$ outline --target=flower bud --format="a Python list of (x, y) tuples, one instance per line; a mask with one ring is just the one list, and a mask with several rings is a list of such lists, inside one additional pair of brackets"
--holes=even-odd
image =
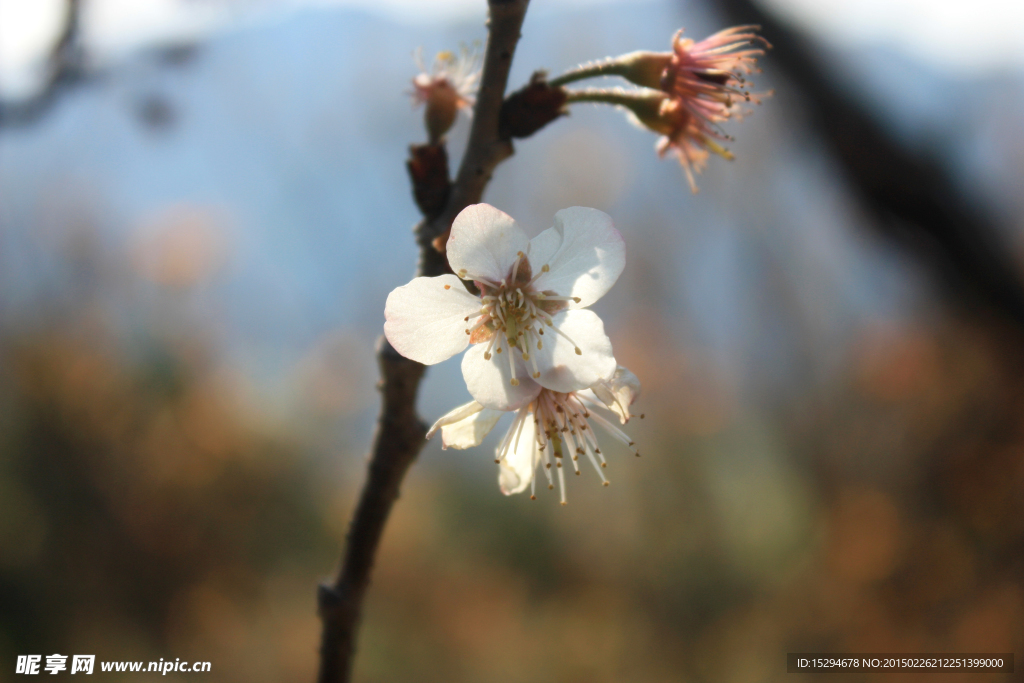
[(553, 87), (548, 84), (544, 72), (535, 72), (527, 85), (508, 96), (502, 106), (500, 113), (499, 128), (503, 137), (518, 138), (529, 137), (555, 119), (568, 114), (566, 106), (567, 92), (563, 87)]

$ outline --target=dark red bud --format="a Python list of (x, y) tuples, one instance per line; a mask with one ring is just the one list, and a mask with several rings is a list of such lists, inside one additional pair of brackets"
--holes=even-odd
[(552, 87), (547, 84), (545, 71), (538, 71), (533, 74), (529, 83), (524, 87), (508, 96), (503, 104), (500, 114), (499, 129), (503, 138), (522, 138), (529, 137), (552, 121), (568, 113), (566, 106), (566, 90), (561, 87)]
[(436, 218), (442, 212), (447, 201), (451, 186), (449, 177), (448, 158), (445, 144), (410, 145), (410, 157), (407, 162), (407, 168), (412, 182), (415, 201), (423, 215), (429, 219)]

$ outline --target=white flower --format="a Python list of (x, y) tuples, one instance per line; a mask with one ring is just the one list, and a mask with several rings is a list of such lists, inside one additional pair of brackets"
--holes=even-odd
[[(563, 462), (568, 458), (576, 474), (580, 474), (578, 460), (581, 455), (587, 456), (596, 469), (604, 485), (609, 485), (603, 473), (606, 462), (589, 421), (597, 422), (610, 434), (639, 456), (633, 441), (617, 427), (591, 408), (598, 407), (613, 411), (624, 425), (630, 417), (628, 408), (640, 393), (640, 382), (628, 369), (618, 366), (610, 377), (599, 380), (588, 390), (559, 392), (537, 387), (537, 392), (525, 406), (517, 410), (511, 426), (497, 449), (495, 462), (499, 464), (499, 487), (507, 495), (523, 492), (529, 485), (534, 499), (536, 485), (535, 470), (543, 463), (549, 489), (554, 489), (553, 465), (559, 481), (562, 505), (566, 504)], [(459, 407), (440, 418), (426, 435), (429, 440), (439, 429), (442, 434), (442, 448), (464, 449), (479, 445), (505, 412), (486, 408), (475, 401)]]
[[(471, 395), (484, 407), (499, 410), (514, 410), (535, 398), (541, 387), (563, 393), (583, 389), (613, 374), (616, 364), (600, 317), (584, 308), (601, 298), (615, 282), (624, 267), (625, 247), (609, 216), (593, 208), (575, 207), (557, 212), (554, 226), (530, 240), (510, 216), (484, 203), (464, 209), (454, 220), (447, 246), (448, 263), (459, 276), (421, 277), (391, 292), (386, 302), (384, 331), (390, 343), (402, 355), (427, 365), (438, 363), (472, 346), (461, 366)], [(473, 281), (481, 294), (469, 294), (459, 278)]]
[(463, 46), (458, 55), (450, 51), (443, 51), (437, 54), (431, 69), (427, 69), (422, 57), (422, 48), (416, 51), (414, 59), (421, 72), (413, 79), (414, 90), (412, 93), (415, 104), (427, 103), (433, 93), (433, 89), (442, 83), (453, 92), (459, 107), (471, 107), (474, 103), (474, 97), (481, 73), (478, 53)]
[(425, 122), (432, 144), (438, 143), (453, 124), (459, 110), (470, 111), (475, 101), (474, 97), (480, 76), (479, 60), (476, 53), (463, 47), (458, 56), (448, 50), (437, 55), (429, 73), (423, 61), (421, 51), (417, 51), (415, 58), (421, 72), (413, 80), (413, 100), (416, 105), (425, 104)]

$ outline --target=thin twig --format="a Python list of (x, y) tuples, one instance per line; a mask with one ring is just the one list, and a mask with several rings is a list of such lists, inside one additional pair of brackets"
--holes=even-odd
[[(415, 412), (415, 398), (425, 367), (401, 356), (382, 338), (377, 352), (381, 372), (382, 408), (368, 469), (368, 476), (354, 514), (337, 578), (331, 585), (321, 584), (318, 594), (319, 613), (323, 624), (318, 683), (345, 683), (351, 679), (355, 642), (363, 600), (369, 584), (373, 562), (385, 524), (405, 474), (424, 444), (425, 426)], [(499, 131), (499, 117), (512, 60), (529, 0), (489, 0), (489, 34), (482, 75), (467, 149), (444, 211), (436, 218), (422, 221), (415, 231), (421, 249), (420, 276), (434, 276), (447, 271), (447, 259), (432, 246), (433, 239), (448, 230), (455, 216), (468, 205), (479, 202), (495, 167), (513, 153), (511, 141), (503, 138)]]

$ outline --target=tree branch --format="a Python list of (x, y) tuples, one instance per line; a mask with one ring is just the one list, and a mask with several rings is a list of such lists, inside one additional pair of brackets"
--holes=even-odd
[[(377, 349), (381, 374), (382, 408), (368, 469), (368, 475), (351, 523), (339, 573), (333, 584), (321, 584), (318, 593), (319, 614), (323, 623), (318, 683), (345, 683), (351, 679), (355, 640), (375, 554), (387, 520), (405, 474), (423, 446), (426, 427), (414, 411), (417, 390), (426, 368), (420, 364), (400, 356), (383, 337)], [(529, 0), (489, 0), (489, 33), (481, 81), (467, 149), (443, 211), (438, 216), (425, 218), (414, 231), (422, 252), (418, 272), (424, 276), (435, 276), (448, 271), (447, 258), (433, 246), (434, 239), (448, 230), (456, 215), (468, 205), (479, 202), (496, 165), (513, 153), (512, 143), (499, 132), (499, 117), (514, 53)]]
[(737, 23), (761, 24), (763, 34), (773, 42), (770, 64), (781, 68), (800, 92), (814, 130), (839, 163), (852, 191), (875, 216), (877, 228), (887, 237), (902, 244), (929, 268), (949, 294), (971, 307), (990, 311), (1019, 330), (1024, 329), (1024, 282), (990, 214), (953, 179), (938, 160), (927, 154), (916, 153), (893, 136), (862, 101), (826, 74), (812, 42), (752, 0), (717, 0), (717, 5)]

